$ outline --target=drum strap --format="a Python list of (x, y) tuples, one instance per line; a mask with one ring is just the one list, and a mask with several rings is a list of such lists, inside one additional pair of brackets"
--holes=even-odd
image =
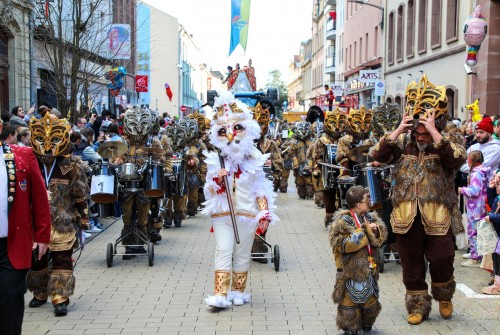
[[(369, 267), (373, 269), (374, 267), (375, 269), (376, 265), (372, 256), (372, 248), (370, 244), (371, 243), (368, 243), (367, 248), (369, 256), (368, 257), (369, 263)], [(361, 225), (357, 216), (352, 210), (350, 210), (351, 216), (354, 218), (355, 224), (357, 228), (361, 228)], [(366, 221), (366, 218), (365, 219)]]

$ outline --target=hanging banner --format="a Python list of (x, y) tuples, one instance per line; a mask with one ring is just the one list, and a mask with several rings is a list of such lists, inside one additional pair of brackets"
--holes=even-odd
[(250, 12), (250, 8), (251, 0), (231, 0), (231, 29), (230, 44), (229, 57), (231, 54), (238, 45), (242, 46), (243, 50), (246, 50), (248, 35), (248, 31)]

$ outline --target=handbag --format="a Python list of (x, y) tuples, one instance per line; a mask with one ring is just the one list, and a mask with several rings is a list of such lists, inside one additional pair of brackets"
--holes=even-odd
[(478, 255), (483, 255), (490, 254), (494, 252), (497, 246), (498, 236), (492, 224), (488, 222), (483, 219), (477, 223), (477, 251)]

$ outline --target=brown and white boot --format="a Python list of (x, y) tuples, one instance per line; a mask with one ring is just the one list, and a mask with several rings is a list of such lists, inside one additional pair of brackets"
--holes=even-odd
[(500, 276), (496, 275), (495, 276), (495, 277), (493, 285), (486, 287), (482, 288), (482, 292), (485, 294), (490, 295), (500, 295)]
[(409, 324), (414, 325), (419, 325), (424, 320), (428, 318), (429, 313), (431, 309), (431, 302), (432, 298), (427, 291), (407, 291), (405, 299), (405, 303), (407, 310), (409, 314), (407, 320)]
[(227, 308), (233, 304), (227, 299), (227, 295), (230, 283), (230, 272), (225, 270), (215, 270), (215, 282), (214, 295), (206, 297), (205, 301), (208, 306), (214, 308)]
[(453, 309), (452, 298), (456, 287), (456, 283), (453, 277), (447, 282), (443, 283), (434, 283), (436, 282), (431, 283), (431, 293), (433, 298), (439, 302), (439, 311), (442, 318), (447, 319), (451, 317), (453, 313)]

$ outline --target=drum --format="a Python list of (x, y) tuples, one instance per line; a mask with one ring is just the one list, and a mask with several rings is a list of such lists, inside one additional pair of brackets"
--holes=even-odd
[(372, 206), (375, 204), (381, 204), (386, 198), (384, 191), (384, 175), (383, 173), (384, 169), (379, 167), (361, 167), (359, 177), (359, 184), (369, 189)]
[(137, 179), (139, 178), (138, 171), (138, 166), (133, 163), (125, 163), (120, 166), (119, 171), (119, 178), (125, 180), (132, 180)]
[(133, 192), (137, 192), (143, 190), (144, 188), (144, 184), (142, 180), (121, 180), (120, 183), (122, 187), (123, 191)]
[(164, 177), (165, 191), (168, 199), (174, 195), (181, 196), (185, 195), (187, 189), (186, 180), (186, 169), (184, 160), (179, 158), (174, 158), (170, 160), (172, 167), (172, 173), (164, 172)]
[[(338, 177), (340, 173), (340, 170), (326, 165), (321, 165), (321, 173), (323, 185), (323, 188), (327, 190), (330, 189), (334, 189), (336, 186), (336, 182)], [(335, 144), (325, 144), (325, 152), (324, 163), (335, 165), (336, 161), (337, 145)]]
[(145, 192), (144, 192), (147, 197), (155, 198), (164, 196), (164, 175), (163, 166), (159, 164), (153, 164), (148, 166), (145, 184)]
[(346, 196), (347, 192), (351, 187), (356, 185), (356, 177), (345, 177), (337, 179), (337, 183), (339, 191), (339, 196), (341, 207), (344, 209), (349, 209), (349, 208), (346, 201)]
[(92, 171), (91, 187), (90, 196), (91, 200), (99, 204), (103, 204), (112, 203), (118, 200), (118, 188), (116, 172), (115, 166), (109, 164), (109, 163), (105, 161), (100, 163), (93, 166)]

